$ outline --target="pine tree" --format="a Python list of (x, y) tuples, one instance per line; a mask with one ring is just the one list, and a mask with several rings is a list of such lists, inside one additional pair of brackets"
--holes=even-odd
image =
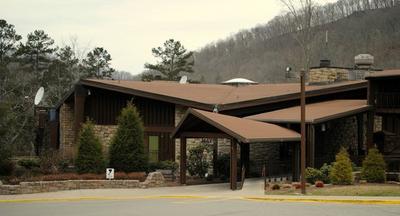
[(118, 127), (115, 135), (112, 140), (109, 153), (110, 153), (110, 167), (114, 168), (118, 171), (130, 172), (141, 171), (145, 171), (147, 167), (148, 160), (144, 150), (144, 129), (142, 121), (136, 108), (131, 102), (128, 102), (127, 106), (122, 110), (120, 115), (118, 118)]
[(336, 160), (333, 164), (330, 174), (330, 178), (333, 184), (337, 184), (342, 185), (352, 184), (353, 179), (352, 174), (352, 164), (346, 149), (342, 147), (338, 154), (336, 156)]
[(83, 65), (85, 73), (85, 77), (104, 78), (111, 78), (113, 73), (116, 71), (110, 66), (110, 61), (112, 60), (111, 56), (107, 51), (107, 50), (101, 47), (97, 47), (92, 50), (92, 51), (88, 53), (86, 59), (83, 60)]
[(78, 155), (76, 161), (76, 166), (78, 173), (98, 173), (103, 172), (105, 168), (105, 164), (103, 156), (102, 147), (99, 138), (95, 136), (94, 131), (94, 127), (92, 122), (88, 120), (87, 122), (82, 125), (82, 127), (79, 138), (79, 146)]
[(383, 157), (381, 153), (375, 148), (371, 148), (368, 153), (362, 164), (362, 166), (361, 175), (363, 179), (367, 180), (367, 182), (379, 183), (383, 183), (386, 179), (385, 170), (386, 165)]
[[(187, 73), (193, 73), (194, 60), (192, 58), (194, 52), (188, 52), (180, 42), (181, 41), (177, 41), (170, 39), (164, 43), (164, 47), (153, 48), (152, 50), (153, 56), (161, 60), (155, 65), (146, 63), (145, 68), (159, 72), (163, 75), (163, 79), (170, 80), (178, 80), (180, 73), (186, 72)], [(146, 77), (142, 79), (150, 78)]]

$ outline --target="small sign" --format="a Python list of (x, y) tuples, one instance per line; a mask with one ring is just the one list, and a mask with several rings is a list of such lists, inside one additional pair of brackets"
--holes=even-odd
[(114, 168), (106, 168), (106, 179), (110, 179), (108, 180), (114, 179)]

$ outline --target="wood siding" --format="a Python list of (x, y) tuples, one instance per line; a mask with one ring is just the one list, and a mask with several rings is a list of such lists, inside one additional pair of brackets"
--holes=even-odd
[(155, 100), (111, 91), (95, 88), (89, 88), (89, 94), (86, 98), (85, 103), (85, 118), (88, 118), (92, 120), (97, 124), (102, 125), (113, 125), (117, 124), (117, 118), (121, 111), (126, 105), (128, 101), (132, 101), (138, 110), (144, 124), (145, 130), (145, 149), (148, 153), (148, 136), (159, 136), (159, 161), (168, 160), (174, 160), (175, 154), (175, 142), (169, 137), (174, 128), (175, 118), (175, 104)]

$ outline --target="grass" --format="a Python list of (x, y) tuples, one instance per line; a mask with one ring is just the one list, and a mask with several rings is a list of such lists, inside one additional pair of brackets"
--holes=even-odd
[[(325, 188), (307, 187), (307, 195), (336, 196), (400, 196), (400, 185), (378, 184), (363, 184), (359, 185), (337, 186), (330, 185), (323, 187)], [(266, 194), (277, 195), (295, 195), (300, 194), (300, 189), (281, 189), (273, 191), (271, 190), (266, 191)]]

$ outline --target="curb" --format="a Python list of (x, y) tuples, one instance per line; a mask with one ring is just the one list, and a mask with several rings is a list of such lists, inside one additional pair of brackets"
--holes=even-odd
[(355, 204), (359, 204), (372, 205), (370, 204), (379, 205), (400, 205), (400, 200), (388, 200), (358, 199), (329, 199), (307, 198), (283, 198), (263, 197), (243, 197), (242, 199), (246, 200), (255, 201), (285, 202), (304, 202), (325, 203), (338, 203)]

